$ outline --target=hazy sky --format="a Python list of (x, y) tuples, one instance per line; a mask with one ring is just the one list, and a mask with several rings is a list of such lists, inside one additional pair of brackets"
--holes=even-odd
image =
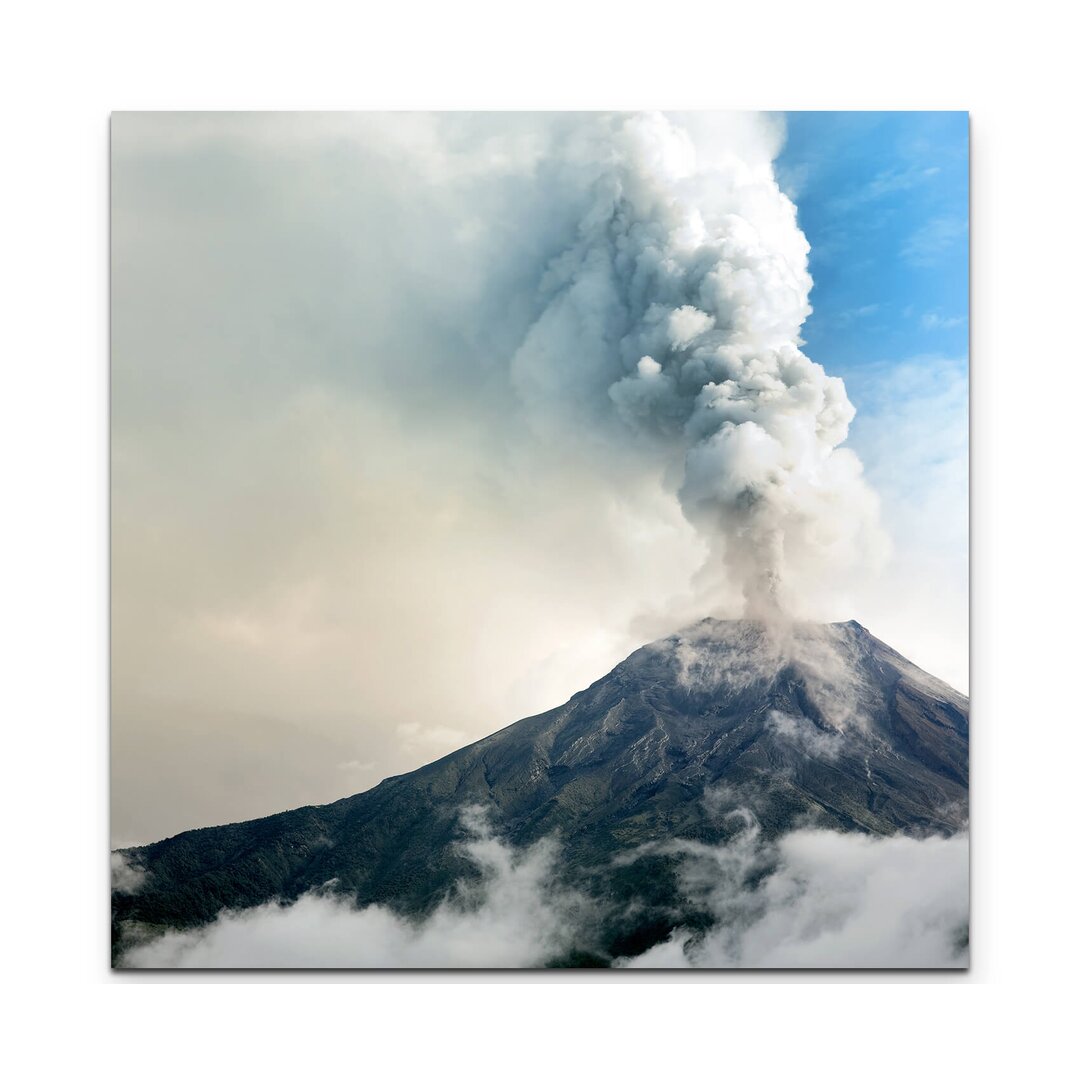
[[(640, 644), (708, 611), (697, 583), (706, 548), (681, 511), (672, 457), (608, 439), (574, 401), (522, 383), (513, 363), (544, 305), (545, 274), (581, 229), (583, 184), (596, 154), (584, 134), (595, 118), (574, 116), (126, 115), (113, 117), (112, 296), (112, 779), (114, 843), (118, 846), (348, 795), (569, 697)], [(776, 174), (809, 241), (813, 312), (802, 330), (806, 355), (843, 379), (857, 412), (849, 439), (878, 498), (891, 553), (875, 570), (854, 566), (813, 603), (819, 618), (856, 618), (922, 666), (966, 690), (967, 638), (966, 515), (966, 117), (952, 113), (673, 117), (700, 159), (737, 158), (758, 179)], [(547, 409), (527, 407), (542, 391)]]

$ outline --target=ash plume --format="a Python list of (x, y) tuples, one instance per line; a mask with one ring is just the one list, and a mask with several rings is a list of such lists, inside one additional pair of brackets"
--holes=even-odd
[(807, 240), (798, 227), (795, 207), (776, 183), (772, 165), (777, 140), (766, 132), (710, 149), (663, 115), (599, 118), (590, 140), (574, 143), (575, 162), (594, 154), (586, 203), (572, 242), (551, 261), (541, 287), (543, 307), (513, 359), (514, 381), (527, 404), (553, 409), (573, 398), (593, 401), (595, 416), (614, 411), (617, 423), (598, 422), (607, 438), (641, 441), (658, 452), (686, 517), (705, 538), (710, 552), (703, 576), (726, 580), (737, 588), (745, 613), (758, 618), (801, 609), (800, 586), (838, 567), (849, 568), (881, 548), (876, 499), (864, 481), (858, 456), (842, 446), (855, 411), (841, 382), (801, 352), (800, 328), (811, 311)]

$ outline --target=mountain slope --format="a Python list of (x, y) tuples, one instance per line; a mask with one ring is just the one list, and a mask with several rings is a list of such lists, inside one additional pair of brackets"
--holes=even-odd
[(148, 874), (134, 894), (114, 894), (114, 938), (119, 944), (126, 924), (154, 928), (199, 926), (226, 908), (245, 908), (276, 898), (288, 900), (323, 886), (408, 913), (430, 910), (458, 880), (477, 873), (459, 849), (461, 810), (472, 805), (486, 807), (494, 827), (515, 845), (555, 833), (562, 843), (566, 873), (589, 892), (633, 901), (639, 925), (611, 928), (606, 947), (630, 954), (663, 937), (671, 871), (661, 860), (639, 859), (626, 866), (612, 865), (616, 856), (671, 838), (721, 844), (737, 826), (725, 811), (745, 807), (768, 839), (804, 824), (873, 834), (952, 833), (967, 821), (967, 699), (911, 664), (856, 623), (767, 628), (749, 621), (705, 622), (639, 649), (604, 677), (554, 710), (526, 719), (412, 773), (387, 779), (371, 790), (326, 806), (301, 808), (255, 821), (193, 831), (125, 853)]

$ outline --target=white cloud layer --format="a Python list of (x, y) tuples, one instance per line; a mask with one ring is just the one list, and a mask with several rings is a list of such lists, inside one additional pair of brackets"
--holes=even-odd
[[(666, 854), (678, 860), (682, 898), (712, 915), (716, 927), (702, 935), (682, 930), (622, 966), (639, 967), (962, 967), (967, 965), (968, 837), (875, 837), (818, 830), (797, 830), (775, 843), (763, 843), (751, 813), (742, 810), (743, 828), (729, 844), (717, 848), (683, 841), (649, 845), (619, 860), (625, 863), (642, 854)], [(558, 846), (548, 839), (517, 851), (493, 835), (482, 812), (473, 808), (464, 818), (472, 836), (463, 847), (481, 873), (480, 883), (463, 883), (426, 919), (406, 919), (379, 905), (360, 908), (328, 891), (308, 893), (290, 906), (274, 903), (243, 911), (225, 911), (209, 927), (142, 940), (138, 927), (129, 929), (130, 947), (121, 960), (124, 966), (143, 968), (352, 967), (356, 968), (535, 967), (566, 959), (574, 950), (595, 951), (599, 922), (614, 912), (563, 885)]]
[(479, 883), (459, 883), (454, 894), (425, 919), (409, 920), (377, 905), (359, 909), (346, 899), (327, 893), (309, 893), (290, 906), (273, 903), (247, 911), (225, 912), (209, 927), (195, 932), (173, 932), (128, 950), (123, 959), (124, 966), (149, 968), (344, 967), (404, 968), (453, 967), (536, 967), (565, 952), (587, 929), (591, 905), (584, 897), (556, 884), (558, 847), (547, 839), (519, 852), (492, 835), (483, 814), (475, 808), (464, 815), (471, 837), (462, 847), (482, 875)]
[[(718, 921), (716, 928), (698, 937), (683, 930), (628, 963), (632, 967), (881, 968), (966, 967), (968, 963), (968, 839), (965, 833), (950, 837), (877, 837), (820, 830), (802, 830), (789, 833), (773, 845), (761, 843), (752, 824), (724, 849), (692, 844), (678, 845), (684, 859), (681, 872), (684, 890), (698, 898)], [(767, 874), (759, 888), (748, 888), (749, 880), (766, 870)]]

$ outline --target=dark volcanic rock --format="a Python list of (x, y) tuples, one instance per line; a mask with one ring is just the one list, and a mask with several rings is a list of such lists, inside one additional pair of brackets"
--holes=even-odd
[(676, 839), (721, 843), (732, 827), (725, 811), (744, 806), (755, 816), (766, 839), (803, 824), (871, 833), (952, 833), (967, 822), (968, 703), (965, 697), (922, 671), (853, 622), (770, 629), (749, 621), (709, 621), (639, 649), (599, 681), (550, 712), (526, 719), (412, 773), (387, 779), (370, 791), (324, 806), (298, 809), (251, 822), (195, 830), (126, 853), (149, 874), (138, 893), (113, 895), (115, 942), (127, 923), (152, 928), (199, 926), (226, 908), (244, 908), (278, 898), (287, 900), (333, 881), (333, 889), (407, 913), (435, 906), (457, 880), (477, 873), (458, 847), (461, 810), (473, 804), (488, 807), (493, 826), (515, 845), (556, 833), (563, 845), (566, 874), (594, 893), (638, 901), (640, 925), (612, 929), (609, 949), (636, 953), (667, 934), (663, 914), (670, 874), (653, 859), (614, 869), (612, 858), (652, 841)]

